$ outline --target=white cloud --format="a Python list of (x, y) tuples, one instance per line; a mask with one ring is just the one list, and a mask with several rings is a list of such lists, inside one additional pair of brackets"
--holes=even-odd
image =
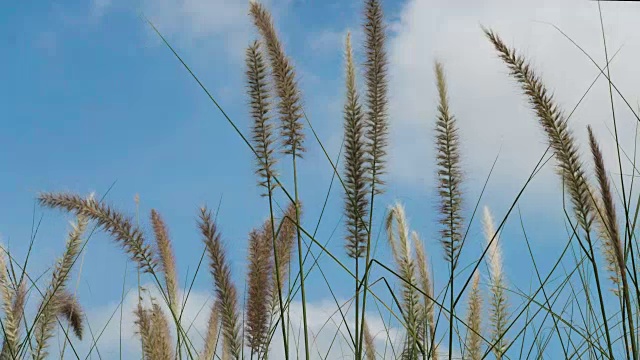
[[(87, 316), (93, 337), (98, 339), (96, 349), (91, 350), (95, 355), (98, 350), (103, 358), (113, 358), (119, 356), (121, 343), (123, 356), (127, 358), (136, 358), (140, 356), (140, 341), (135, 332), (133, 312), (138, 302), (138, 294), (136, 289), (130, 289), (122, 303), (123, 319), (121, 327), (119, 302), (87, 309)], [(331, 299), (308, 302), (307, 309), (309, 330), (312, 343), (312, 358), (320, 358), (318, 353), (333, 359), (353, 352), (348, 345), (346, 328), (336, 305)], [(189, 296), (183, 315), (183, 325), (196, 349), (201, 349), (206, 328), (213, 295), (205, 291), (193, 291)], [(402, 335), (398, 327), (385, 327), (378, 313), (371, 312), (366, 317), (381, 357), (387, 343), (392, 340), (396, 346)], [(290, 341), (290, 354), (295, 354), (297, 343), (300, 356), (304, 356), (302, 347), (301, 329), (302, 307), (300, 302), (293, 302), (289, 314), (291, 320), (290, 331), (293, 337)], [(280, 331), (278, 328), (272, 341), (270, 358), (284, 358)], [(84, 340), (78, 343), (74, 342), (74, 348), (82, 357), (87, 356), (93, 344), (91, 333), (87, 332)], [(348, 309), (348, 305), (343, 307), (349, 326), (353, 329), (354, 324), (353, 309)], [(148, 299), (150, 295), (159, 300), (159, 293), (155, 290), (150, 290), (144, 298)], [(67, 345), (65, 358), (75, 358)], [(58, 340), (61, 347), (64, 334), (59, 334)], [(51, 353), (57, 353), (58, 349), (52, 348)], [(386, 357), (391, 358), (389, 349)], [(339, 300), (341, 304), (345, 304), (345, 300)], [(148, 290), (154, 286), (146, 286)]]
[[(509, 45), (514, 46), (531, 60), (545, 83), (555, 94), (557, 101), (568, 114), (598, 73), (590, 61), (553, 28), (539, 22), (550, 22), (560, 27), (586, 49), (602, 66), (604, 58), (597, 3), (578, 0), (519, 2), (502, 0), (466, 1), (462, 2), (411, 0), (403, 7), (399, 22), (394, 24), (389, 46), (392, 129), (391, 173), (400, 184), (431, 188), (433, 184), (433, 125), (435, 117), (436, 99), (433, 63), (436, 58), (444, 63), (447, 74), (452, 110), (458, 119), (461, 133), (464, 166), (473, 180), (483, 180), (501, 145), (501, 156), (493, 182), (514, 183), (512, 191), (521, 186), (546, 147), (546, 141), (532, 112), (528, 109), (526, 100), (480, 29), (481, 24), (495, 30)], [(637, 97), (635, 91), (640, 75), (635, 69), (640, 52), (640, 38), (634, 35), (640, 11), (638, 4), (603, 3), (603, 12), (610, 55), (624, 43), (624, 47), (612, 64), (612, 80), (635, 107)], [(602, 77), (569, 122), (581, 142), (586, 139), (586, 125), (591, 123), (604, 148), (609, 165), (616, 165), (612, 140), (605, 126), (612, 127), (606, 80)], [(620, 101), (616, 101), (618, 122), (626, 149), (631, 149), (636, 121)], [(545, 183), (552, 179), (557, 190), (560, 186), (550, 171), (545, 171)], [(536, 191), (550, 191), (548, 186), (539, 186)], [(587, 161), (588, 149), (583, 147), (583, 159)]]

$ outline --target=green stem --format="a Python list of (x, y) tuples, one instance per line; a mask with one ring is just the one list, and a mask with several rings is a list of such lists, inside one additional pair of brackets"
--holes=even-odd
[(296, 155), (296, 150), (294, 146), (292, 157), (294, 178), (294, 191), (296, 215), (296, 227), (298, 247), (299, 275), (300, 273), (300, 285), (302, 302), (303, 322), (306, 360), (310, 359), (308, 335), (307, 313), (306, 304), (306, 298), (304, 282), (304, 270), (302, 252), (302, 246), (300, 226), (299, 199), (297, 176)]
[(271, 185), (271, 176), (267, 174), (267, 184), (269, 203), (270, 218), (271, 222), (272, 236), (272, 243), (274, 254), (274, 261), (276, 280), (276, 286), (278, 290), (278, 295), (280, 315), (282, 335), (283, 335), (283, 340), (285, 359), (289, 360), (288, 349), (288, 342), (284, 318), (284, 310), (283, 305), (281, 284), (282, 284), (280, 277), (278, 254), (275, 228), (275, 224), (273, 212), (273, 191)]

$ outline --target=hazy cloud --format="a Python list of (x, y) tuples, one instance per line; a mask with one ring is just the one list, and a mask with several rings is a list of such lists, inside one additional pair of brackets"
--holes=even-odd
[[(480, 29), (481, 24), (496, 30), (503, 40), (529, 58), (566, 113), (570, 111), (599, 73), (590, 60), (551, 26), (542, 22), (552, 23), (561, 28), (594, 57), (601, 66), (605, 63), (597, 3), (577, 0), (522, 2), (500, 0), (466, 1), (459, 2), (411, 0), (403, 8), (399, 22), (394, 24), (389, 46), (392, 125), (391, 174), (402, 184), (424, 187), (433, 185), (433, 128), (436, 106), (436, 96), (433, 63), (437, 59), (443, 62), (447, 73), (452, 110), (458, 119), (461, 132), (463, 160), (471, 178), (478, 180), (486, 175), (495, 156), (502, 147), (500, 160), (494, 179), (504, 183), (516, 182), (515, 187), (520, 186), (546, 148), (546, 141), (526, 100)], [(635, 63), (640, 53), (640, 38), (634, 35), (640, 13), (640, 7), (627, 4), (603, 3), (603, 10), (605, 27), (610, 55), (624, 45), (611, 67), (613, 81), (635, 107), (637, 97), (635, 92), (640, 76), (635, 69)], [(609, 165), (614, 165), (614, 146), (606, 125), (612, 130), (611, 113), (606, 79), (602, 77), (570, 120), (570, 126), (582, 142), (586, 140), (586, 125), (591, 124), (603, 144)], [(618, 122), (624, 146), (632, 145), (636, 120), (616, 95)], [(544, 177), (551, 180), (551, 171), (546, 171)], [(588, 153), (583, 146), (583, 160)]]

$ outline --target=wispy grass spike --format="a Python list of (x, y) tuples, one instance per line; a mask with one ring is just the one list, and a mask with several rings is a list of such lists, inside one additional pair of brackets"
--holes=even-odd
[(266, 192), (262, 196), (266, 195), (276, 187), (276, 182), (271, 178), (278, 175), (275, 168), (277, 161), (275, 154), (275, 142), (273, 134), (273, 125), (270, 113), (271, 107), (271, 97), (268, 79), (268, 69), (263, 57), (260, 41), (255, 41), (246, 49), (246, 66), (247, 90), (250, 101), (251, 116), (253, 120), (252, 133), (252, 141), (257, 154), (256, 163), (256, 173), (259, 179), (259, 186), (264, 187)]
[(365, 64), (365, 71), (366, 93), (365, 100), (367, 107), (366, 119), (367, 123), (366, 137), (369, 141), (367, 151), (369, 159), (372, 187), (377, 194), (383, 192), (385, 182), (382, 177), (385, 173), (388, 138), (388, 82), (387, 78), (388, 66), (387, 56), (385, 47), (386, 33), (382, 6), (379, 0), (365, 0), (365, 22), (364, 26), (366, 59)]
[(603, 156), (596, 139), (590, 126), (588, 126), (588, 131), (590, 147), (594, 162), (594, 167), (599, 189), (592, 192), (595, 200), (596, 214), (595, 218), (599, 229), (599, 233), (603, 240), (604, 248), (604, 254), (607, 261), (609, 270), (612, 272), (612, 281), (616, 284), (620, 285), (621, 269), (624, 269), (624, 257), (623, 246), (620, 239), (617, 217), (609, 180), (606, 171)]
[(512, 76), (520, 85), (536, 115), (541, 126), (545, 132), (549, 143), (558, 161), (558, 170), (566, 185), (570, 196), (572, 205), (579, 223), (586, 233), (590, 231), (593, 219), (591, 199), (585, 173), (582, 168), (582, 163), (579, 157), (578, 147), (572, 133), (567, 125), (567, 120), (561, 110), (555, 103), (553, 96), (544, 85), (539, 77), (530, 66), (523, 57), (507, 46), (498, 35), (487, 29), (483, 30), (498, 52), (499, 56), (508, 67)]
[(508, 344), (506, 337), (504, 335), (507, 329), (509, 321), (508, 316), (508, 300), (505, 291), (506, 283), (503, 270), (502, 257), (502, 252), (499, 243), (499, 237), (496, 232), (493, 218), (488, 207), (484, 207), (483, 218), (484, 233), (488, 248), (488, 255), (487, 260), (489, 264), (490, 274), (490, 290), (491, 294), (490, 307), (490, 319), (492, 340), (494, 344), (493, 351), (497, 359), (501, 359)]
[(21, 295), (15, 293), (8, 271), (6, 260), (8, 253), (3, 246), (0, 246), (0, 291), (2, 299), (2, 307), (4, 314), (4, 319), (3, 324), (4, 336), (1, 360), (14, 358), (17, 355), (19, 343), (19, 334), (21, 313), (19, 316), (14, 310), (13, 302)]
[(609, 180), (607, 176), (603, 156), (591, 127), (588, 125), (589, 142), (595, 165), (595, 173), (599, 187), (599, 194), (592, 192), (596, 208), (595, 215), (596, 221), (599, 225), (599, 231), (604, 243), (604, 252), (613, 282), (618, 285), (618, 290), (615, 295), (621, 295), (624, 302), (626, 317), (628, 322), (629, 336), (633, 353), (635, 354), (637, 341), (636, 337), (637, 331), (634, 326), (632, 305), (630, 295), (631, 290), (628, 283), (624, 249), (624, 245), (621, 241), (619, 232), (615, 206)]
[[(295, 248), (295, 239), (297, 227), (295, 222), (296, 216), (296, 209), (294, 203), (290, 203), (286, 209), (281, 219), (276, 239), (276, 249), (278, 253), (278, 258), (279, 262), (278, 267), (273, 270), (278, 271), (281, 281), (280, 286), (281, 290), (284, 288), (285, 284), (284, 280), (288, 278), (292, 254)], [(272, 312), (276, 310), (278, 305), (279, 299), (274, 295), (278, 293), (278, 285), (275, 276), (273, 276), (271, 282), (272, 286), (271, 295), (271, 306)], [(302, 205), (300, 202), (298, 212), (302, 215)], [(283, 301), (287, 301), (286, 300), (283, 296)]]
[(98, 226), (107, 232), (123, 247), (125, 251), (144, 273), (153, 273), (157, 264), (151, 246), (147, 244), (141, 230), (133, 224), (132, 220), (106, 205), (97, 201), (92, 197), (86, 199), (74, 194), (58, 193), (42, 193), (38, 198), (41, 205), (52, 208), (63, 209), (86, 217), (97, 222)]
[(303, 116), (301, 100), (294, 67), (284, 50), (274, 26), (270, 12), (261, 4), (256, 1), (250, 1), (250, 11), (254, 24), (262, 36), (266, 46), (278, 101), (278, 107), (281, 123), (281, 133), (285, 154), (292, 154), (300, 158), (305, 151), (303, 125), (301, 120)]
[(206, 208), (202, 208), (200, 214), (199, 225), (210, 261), (210, 270), (213, 277), (217, 296), (219, 300), (220, 308), (219, 308), (223, 334), (224, 346), (230, 353), (234, 359), (240, 359), (241, 353), (242, 341), (240, 335), (240, 320), (237, 302), (237, 292), (231, 278), (231, 272), (230, 267), (227, 261), (225, 252), (217, 226), (213, 220), (210, 211)]
[(423, 312), (416, 287), (417, 283), (415, 271), (415, 265), (411, 255), (411, 247), (409, 237), (409, 228), (406, 219), (404, 208), (400, 203), (396, 203), (388, 213), (386, 223), (386, 229), (389, 241), (394, 253), (394, 259), (399, 273), (404, 280), (401, 284), (402, 288), (402, 311), (405, 322), (404, 326), (407, 332), (402, 353), (402, 359), (417, 359), (419, 355), (419, 343), (422, 339), (419, 333), (419, 321)]
[(365, 320), (363, 330), (364, 334), (365, 352), (366, 360), (375, 360), (376, 358), (376, 353), (375, 340), (373, 334), (372, 334), (367, 322)]
[[(68, 300), (66, 296), (66, 283), (70, 275), (71, 269), (80, 251), (82, 242), (82, 237), (86, 229), (89, 220), (83, 215), (78, 215), (77, 223), (73, 224), (67, 240), (65, 252), (55, 265), (52, 274), (52, 278), (48, 286), (38, 310), (38, 315), (35, 324), (35, 346), (34, 357), (38, 360), (45, 359), (48, 355), (48, 343), (52, 336), (56, 323), (56, 316), (64, 313), (65, 300)], [(70, 325), (74, 326), (73, 319)]]
[(460, 162), (459, 138), (457, 125), (455, 117), (451, 113), (449, 107), (447, 88), (443, 65), (436, 61), (435, 67), (438, 95), (438, 113), (436, 123), (436, 147), (437, 177), (440, 200), (440, 206), (441, 242), (445, 251), (445, 258), (455, 269), (457, 253), (463, 235), (462, 198), (462, 172)]
[(483, 354), (481, 346), (482, 346), (482, 339), (480, 335), (482, 330), (482, 298), (479, 285), (479, 272), (476, 270), (473, 275), (472, 285), (468, 300), (467, 329), (466, 347), (468, 352), (468, 359), (473, 360), (481, 360)]
[(140, 303), (134, 314), (136, 318), (135, 322), (139, 334), (143, 340), (143, 358), (151, 360), (171, 360), (174, 356), (172, 347), (167, 319), (159, 304), (152, 300), (151, 309), (144, 309)]
[(218, 330), (220, 325), (219, 312), (220, 306), (215, 301), (214, 304), (211, 306), (210, 313), (207, 324), (207, 331), (205, 339), (204, 346), (203, 350), (199, 358), (201, 360), (209, 360), (213, 358), (215, 354), (218, 343)]
[(345, 196), (345, 211), (347, 231), (346, 242), (347, 254), (353, 258), (359, 258), (364, 256), (366, 249), (368, 235), (366, 225), (369, 201), (368, 196), (368, 175), (367, 152), (365, 135), (366, 125), (356, 86), (356, 73), (351, 42), (351, 34), (349, 33), (346, 40), (346, 99), (344, 107), (344, 116), (345, 162), (344, 168)]
[(160, 259), (159, 264), (164, 276), (166, 289), (170, 307), (175, 314), (179, 314), (178, 287), (178, 283), (176, 269), (175, 258), (168, 232), (166, 225), (159, 213), (155, 209), (151, 209), (151, 221), (155, 237), (157, 249), (157, 253)]
[(594, 217), (592, 194), (579, 155), (578, 147), (572, 133), (568, 127), (567, 119), (541, 80), (524, 58), (513, 49), (508, 47), (499, 36), (489, 29), (483, 28), (485, 34), (497, 51), (499, 56), (509, 69), (513, 78), (519, 83), (537, 117), (540, 124), (547, 136), (547, 140), (557, 160), (558, 172), (568, 193), (572, 209), (583, 234), (578, 234), (577, 239), (585, 250), (590, 261), (593, 272), (597, 292), (602, 324), (604, 329), (609, 357), (614, 358), (612, 341), (601, 286), (598, 266), (595, 260), (595, 255), (591, 238), (591, 230)]
[(59, 294), (59, 303), (58, 314), (66, 319), (77, 338), (82, 340), (83, 336), (84, 328), (83, 320), (84, 316), (84, 312), (76, 297), (67, 290), (65, 290)]
[[(420, 333), (426, 346), (425, 347), (427, 354), (431, 353), (434, 357), (437, 352), (435, 340), (435, 305), (433, 300), (434, 296), (433, 291), (433, 282), (431, 274), (429, 270), (425, 249), (422, 241), (416, 232), (412, 232), (412, 239), (416, 254), (416, 266), (418, 270), (418, 283), (420, 287), (426, 295), (423, 296), (422, 309), (422, 313), (420, 317)], [(433, 349), (430, 351), (431, 344), (433, 344)]]
[(267, 299), (271, 298), (271, 293), (272, 289), (269, 285), (272, 278), (273, 267), (272, 250), (272, 240), (271, 219), (267, 219), (261, 228), (252, 231), (249, 235), (249, 246), (248, 255), (249, 267), (247, 277), (248, 291), (246, 305), (246, 310), (245, 331), (247, 342), (252, 354), (259, 356), (265, 349), (269, 330), (269, 303)]

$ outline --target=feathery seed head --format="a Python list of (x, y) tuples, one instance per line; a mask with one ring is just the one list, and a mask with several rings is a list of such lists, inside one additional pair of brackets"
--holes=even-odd
[(482, 310), (482, 298), (479, 286), (479, 272), (476, 270), (473, 275), (471, 292), (470, 292), (468, 300), (468, 307), (467, 324), (468, 328), (467, 333), (467, 341), (466, 341), (469, 353), (468, 354), (470, 360), (481, 360), (483, 355), (481, 347), (482, 343), (481, 332)]
[(267, 66), (263, 58), (260, 42), (255, 41), (247, 48), (246, 55), (246, 64), (247, 90), (250, 101), (251, 116), (253, 120), (252, 133), (253, 146), (257, 154), (256, 163), (256, 174), (259, 178), (258, 182), (259, 186), (264, 187), (266, 192), (262, 195), (267, 195), (277, 186), (272, 176), (278, 176), (275, 168), (276, 162), (272, 120), (270, 114), (271, 107), (270, 94), (270, 90), (267, 77), (268, 75)]
[(250, 5), (250, 11), (254, 24), (260, 33), (266, 45), (273, 79), (278, 100), (278, 110), (281, 122), (280, 128), (285, 153), (301, 157), (304, 150), (304, 134), (301, 120), (303, 116), (301, 100), (294, 68), (284, 50), (276, 32), (271, 15), (261, 3), (253, 2)]
[(155, 236), (157, 251), (160, 261), (159, 260), (160, 267), (164, 275), (167, 294), (172, 311), (176, 314), (178, 314), (178, 283), (176, 271), (175, 258), (168, 232), (165, 224), (158, 212), (154, 208), (151, 211), (151, 220)]
[(272, 279), (273, 262), (271, 257), (272, 253), (272, 240), (271, 219), (267, 219), (264, 223), (261, 229), (252, 231), (249, 236), (249, 247), (248, 254), (249, 266), (247, 278), (248, 290), (248, 297), (246, 305), (246, 320), (245, 325), (247, 342), (253, 353), (258, 355), (265, 348), (269, 329), (269, 300), (272, 296), (269, 284)]
[(364, 26), (366, 59), (365, 66), (366, 95), (365, 100), (367, 107), (366, 119), (367, 123), (366, 137), (369, 142), (367, 149), (371, 182), (376, 193), (382, 193), (384, 184), (382, 176), (385, 172), (388, 140), (388, 84), (387, 75), (388, 61), (385, 46), (386, 38), (382, 7), (379, 0), (365, 0), (365, 22)]
[(521, 56), (513, 49), (508, 47), (497, 34), (490, 30), (483, 29), (488, 39), (492, 42), (500, 57), (510, 70), (512, 76), (520, 85), (547, 136), (548, 141), (558, 161), (558, 172), (566, 185), (576, 217), (587, 236), (590, 232), (593, 219), (593, 213), (591, 197), (587, 180), (583, 169), (575, 139), (567, 124), (567, 120), (562, 111), (556, 104), (552, 94), (546, 88), (539, 77), (527, 62), (525, 58)]
[(75, 308), (80, 309), (80, 306), (76, 303), (72, 304), (76, 299), (70, 300), (66, 290), (66, 283), (70, 275), (71, 269), (79, 253), (83, 235), (87, 225), (88, 221), (84, 214), (78, 214), (77, 224), (71, 224), (72, 228), (68, 236), (65, 252), (62, 257), (58, 260), (53, 270), (51, 282), (48, 286), (38, 310), (38, 315), (35, 325), (35, 339), (36, 343), (35, 354), (35, 358), (39, 360), (47, 357), (48, 353), (47, 349), (49, 339), (53, 336), (53, 332), (56, 324), (56, 316), (61, 315), (68, 316), (67, 318), (74, 329), (79, 338), (82, 336), (81, 319), (76, 318), (81, 314), (81, 310), (76, 311), (75, 318), (71, 310)]
[(200, 360), (209, 360), (213, 358), (215, 354), (218, 342), (218, 329), (220, 321), (219, 320), (219, 311), (220, 307), (218, 303), (214, 303), (210, 310), (210, 314), (207, 325), (207, 332), (204, 345), (204, 349), (200, 355)]
[(366, 126), (356, 87), (355, 68), (351, 45), (350, 34), (348, 34), (346, 44), (346, 99), (344, 107), (344, 127), (345, 149), (344, 157), (345, 211), (347, 229), (346, 248), (348, 255), (353, 258), (361, 258), (366, 252), (368, 236), (366, 219), (368, 214), (369, 198), (368, 200), (369, 186), (366, 140), (365, 136)]
[[(622, 286), (620, 282), (622, 276), (627, 276), (620, 270), (625, 268), (625, 258), (619, 232), (615, 206), (609, 180), (606, 171), (602, 153), (596, 139), (590, 126), (588, 126), (588, 130), (590, 146), (594, 161), (594, 168), (600, 192), (590, 191), (594, 200), (594, 213), (596, 222), (598, 225), (598, 232), (603, 241), (603, 252), (607, 261), (607, 267), (611, 274), (610, 278), (615, 285)], [(616, 288), (613, 293), (619, 294)]]
[(133, 261), (137, 263), (139, 269), (146, 273), (153, 273), (156, 266), (156, 261), (151, 246), (146, 243), (142, 232), (138, 227), (134, 225), (130, 218), (126, 217), (110, 207), (92, 198), (85, 199), (77, 195), (62, 193), (57, 194), (53, 193), (44, 193), (39, 195), (39, 203), (44, 206), (61, 209), (81, 215), (97, 222), (98, 226), (111, 235), (112, 235), (116, 242), (120, 244), (129, 255)]
[(70, 325), (75, 334), (78, 339), (82, 340), (84, 327), (83, 323), (84, 313), (80, 304), (75, 296), (66, 290), (59, 294), (59, 300), (58, 314), (65, 318)]
[(435, 65), (436, 83), (439, 97), (438, 112), (436, 123), (436, 156), (438, 192), (441, 200), (440, 205), (441, 242), (445, 251), (445, 257), (455, 269), (457, 261), (457, 251), (463, 236), (462, 197), (462, 172), (460, 162), (459, 137), (456, 120), (450, 112), (449, 108), (446, 81), (442, 64), (436, 61)]
[(489, 208), (485, 206), (484, 211), (484, 228), (486, 241), (489, 247), (488, 254), (488, 260), (491, 273), (490, 289), (491, 293), (490, 312), (491, 314), (490, 319), (492, 336), (495, 344), (493, 351), (497, 358), (501, 358), (507, 345), (507, 339), (503, 336), (508, 326), (508, 308), (507, 297), (505, 293), (506, 282), (502, 268), (502, 258), (498, 235), (495, 233), (495, 226)]
[(225, 252), (217, 226), (213, 220), (210, 212), (206, 207), (201, 209), (199, 225), (210, 261), (210, 271), (214, 280), (216, 293), (220, 303), (220, 313), (225, 346), (230, 352), (235, 359), (239, 359), (241, 355), (241, 350), (242, 342), (240, 336), (240, 324), (237, 301), (237, 293), (236, 288), (231, 279), (231, 270), (226, 258)]

